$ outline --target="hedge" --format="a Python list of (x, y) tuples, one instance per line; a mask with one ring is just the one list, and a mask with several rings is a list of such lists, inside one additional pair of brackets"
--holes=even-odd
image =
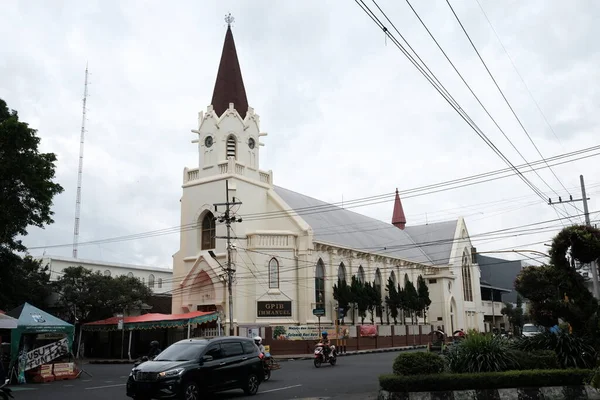
[(393, 374), (381, 375), (379, 379), (381, 389), (391, 392), (420, 392), (466, 390), (473, 390), (511, 388), (542, 387), (555, 386), (580, 386), (586, 384), (590, 381), (593, 371), (585, 369), (571, 369), (569, 370), (532, 370), (480, 373), (468, 373), (456, 374), (446, 373), (431, 375), (417, 375), (405, 376)]
[(560, 369), (560, 365), (557, 354), (553, 351), (549, 350), (535, 350), (527, 352), (518, 350), (513, 352), (515, 353), (517, 364), (514, 369), (519, 370), (533, 370), (540, 369), (547, 370)]
[(393, 370), (395, 374), (402, 375), (413, 375), (436, 374), (441, 373), (444, 369), (444, 361), (442, 357), (435, 353), (429, 352), (415, 352), (413, 353), (403, 353), (397, 356), (393, 365)]

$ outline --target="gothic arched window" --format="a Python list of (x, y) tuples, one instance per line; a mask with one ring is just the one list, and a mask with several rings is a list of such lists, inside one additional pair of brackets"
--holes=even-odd
[(127, 275), (128, 278), (133, 278), (134, 276), (132, 272), (129, 272)]
[(215, 248), (215, 243), (216, 229), (214, 217), (211, 212), (207, 212), (204, 216), (201, 223), (201, 250), (207, 250)]
[(152, 274), (149, 275), (148, 283), (148, 287), (150, 288), (154, 288), (155, 282), (155, 276)]
[[(374, 287), (381, 296), (382, 280), (381, 273), (379, 268), (376, 269), (375, 278), (373, 285)], [(382, 311), (381, 307), (378, 306), (376, 310), (376, 316), (379, 317), (382, 315)]]
[(342, 261), (339, 266), (338, 269), (338, 281), (346, 281), (346, 271), (345, 266)]
[(235, 136), (232, 135), (227, 138), (226, 147), (226, 157), (236, 157), (236, 140)]
[(365, 283), (365, 274), (364, 270), (362, 266), (359, 266), (357, 279), (358, 279), (359, 282), (364, 283)]
[(469, 263), (469, 257), (466, 251), (464, 251), (462, 259), (462, 269), (463, 291), (464, 301), (473, 301), (473, 293), (472, 282), (471, 271)]
[(272, 258), (269, 262), (268, 266), (269, 272), (268, 270), (269, 276), (269, 288), (279, 288), (279, 264), (276, 258)]
[(394, 271), (391, 271), (390, 276), (390, 278), (395, 288), (397, 285), (397, 279)]
[(162, 284), (163, 284), (162, 278), (158, 278), (158, 287), (159, 289), (162, 288)]
[(325, 270), (323, 262), (321, 259), (319, 259), (316, 266), (315, 277), (315, 302), (318, 306), (315, 308), (325, 308)]

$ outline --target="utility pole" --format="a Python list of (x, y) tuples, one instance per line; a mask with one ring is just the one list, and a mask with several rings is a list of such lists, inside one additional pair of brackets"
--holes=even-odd
[[(590, 264), (590, 268), (592, 272), (593, 294), (596, 299), (600, 298), (599, 286), (598, 279), (598, 273), (596, 263), (596, 261), (592, 261)], [(590, 227), (591, 225), (589, 214), (588, 206), (585, 188), (584, 178), (583, 175), (580, 175), (580, 180), (582, 195), (584, 209), (585, 221), (587, 226)]]
[(228, 180), (226, 180), (226, 203), (214, 203), (215, 211), (216, 213), (219, 206), (225, 206), (226, 208), (224, 214), (216, 219), (221, 223), (225, 222), (227, 229), (227, 237), (215, 237), (218, 238), (223, 238), (227, 240), (227, 266), (226, 270), (229, 300), (229, 336), (234, 336), (233, 317), (233, 298), (232, 289), (235, 270), (234, 270), (231, 256), (232, 252), (231, 235), (231, 222), (242, 222), (242, 218), (236, 218), (235, 214), (232, 214), (231, 210), (231, 206), (243, 204), (236, 201), (235, 196), (232, 203), (229, 200), (229, 189)]
[[(583, 202), (585, 221), (587, 226), (591, 226), (587, 201), (589, 200), (586, 194), (584, 179), (583, 175), (580, 175), (580, 181), (582, 197), (581, 199), (573, 199), (571, 195), (570, 198), (571, 199), (563, 201), (560, 196), (558, 203), (565, 203), (576, 202), (580, 201)], [(592, 261), (590, 264), (590, 268), (592, 272), (593, 294), (596, 299), (600, 298), (599, 284), (598, 279), (598, 272), (596, 268), (596, 262)], [(552, 199), (549, 199), (548, 205), (557, 204), (552, 202)]]

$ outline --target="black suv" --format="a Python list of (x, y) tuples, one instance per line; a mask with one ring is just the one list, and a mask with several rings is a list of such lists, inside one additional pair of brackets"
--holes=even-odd
[(173, 344), (160, 353), (153, 361), (147, 361), (132, 369), (127, 382), (127, 396), (137, 399), (158, 399), (181, 398), (187, 400), (196, 400), (200, 398), (201, 394), (242, 388), (247, 395), (253, 395), (257, 393), (259, 386), (264, 379), (264, 372), (258, 349), (251, 339), (242, 337), (220, 337), (212, 339), (186, 339)]

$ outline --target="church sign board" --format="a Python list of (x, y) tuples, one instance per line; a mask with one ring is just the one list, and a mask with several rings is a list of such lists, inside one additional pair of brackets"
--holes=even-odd
[(257, 301), (257, 317), (292, 317), (292, 301)]

